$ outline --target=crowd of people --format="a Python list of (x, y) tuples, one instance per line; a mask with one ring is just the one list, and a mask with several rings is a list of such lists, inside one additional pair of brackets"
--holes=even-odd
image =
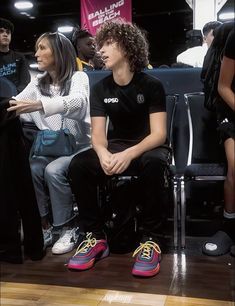
[[(166, 94), (160, 81), (143, 71), (149, 66), (149, 46), (145, 33), (136, 25), (120, 20), (105, 22), (94, 37), (85, 29), (75, 28), (71, 41), (59, 32), (42, 34), (35, 43), (38, 68), (41, 72), (35, 79), (30, 80), (25, 58), (9, 48), (14, 26), (10, 21), (0, 18), (0, 77), (8, 78), (17, 87), (17, 95), (10, 97), (1, 96), (0, 106), (1, 168), (1, 203), (0, 259), (12, 262), (22, 262), (21, 243), (18, 233), (20, 215), (24, 232), (24, 252), (33, 260), (41, 259), (49, 245), (53, 254), (64, 254), (76, 249), (75, 253), (68, 261), (67, 268), (75, 270), (85, 270), (91, 268), (98, 259), (107, 257), (109, 253), (104, 216), (97, 197), (97, 190), (108, 178), (119, 175), (138, 175), (139, 192), (144, 201), (141, 213), (142, 230), (139, 245), (134, 252), (135, 261), (132, 270), (132, 275), (147, 277), (156, 275), (160, 271), (161, 245), (158, 237), (165, 214), (165, 190), (172, 154), (167, 142)], [(221, 99), (217, 109), (219, 130), (226, 154), (228, 169), (224, 189), (224, 227), (202, 246), (203, 252), (209, 255), (221, 255), (231, 251), (234, 256), (235, 230), (235, 204), (234, 143), (235, 130), (234, 121), (234, 63), (235, 59), (234, 50), (235, 38), (232, 29), (226, 43), (222, 59), (218, 90)], [(33, 122), (39, 131), (48, 130), (55, 131), (68, 130), (77, 145), (69, 155), (37, 155), (33, 144), (28, 161), (25, 150), (21, 122)], [(86, 70), (106, 69), (112, 73), (97, 83), (90, 89)], [(218, 22), (210, 22), (203, 29), (204, 40), (209, 50), (213, 39), (214, 29), (222, 25)], [(10, 232), (2, 234), (8, 222), (12, 224)], [(16, 194), (10, 195), (9, 185), (17, 190)], [(112, 130), (107, 132), (107, 123), (112, 122)], [(17, 178), (11, 181), (17, 168)], [(30, 192), (26, 191), (27, 185), (32, 187)], [(6, 153), (10, 150), (17, 158)], [(13, 140), (9, 144), (9, 134)]]

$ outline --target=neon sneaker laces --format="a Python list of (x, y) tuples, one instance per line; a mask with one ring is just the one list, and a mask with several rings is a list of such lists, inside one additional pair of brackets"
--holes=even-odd
[(154, 242), (149, 240), (144, 243), (141, 243), (139, 247), (134, 251), (133, 256), (134, 258), (136, 255), (136, 260), (132, 270), (132, 274), (136, 276), (150, 277), (155, 275), (159, 272), (160, 268), (160, 256), (161, 252), (160, 248), (158, 244)]
[(96, 238), (92, 237), (92, 233), (87, 233), (86, 238), (86, 239), (81, 242), (72, 258), (71, 257), (68, 263), (68, 269), (85, 270), (91, 268), (94, 264), (96, 260), (106, 257), (109, 255), (109, 250), (106, 239), (97, 240)]

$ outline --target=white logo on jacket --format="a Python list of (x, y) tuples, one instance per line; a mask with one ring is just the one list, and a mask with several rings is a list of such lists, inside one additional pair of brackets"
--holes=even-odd
[(104, 103), (118, 103), (119, 101), (119, 99), (117, 98), (105, 98), (104, 101)]
[(143, 104), (145, 101), (144, 95), (142, 94), (138, 94), (137, 97), (137, 103), (139, 104)]

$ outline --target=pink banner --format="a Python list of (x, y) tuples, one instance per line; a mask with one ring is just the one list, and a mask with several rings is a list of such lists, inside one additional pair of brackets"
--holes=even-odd
[(81, 27), (88, 29), (91, 34), (95, 35), (97, 30), (103, 22), (117, 18), (122, 18), (130, 23), (132, 20), (132, 5), (131, 0), (122, 0), (118, 1), (112, 0), (81, 0)]

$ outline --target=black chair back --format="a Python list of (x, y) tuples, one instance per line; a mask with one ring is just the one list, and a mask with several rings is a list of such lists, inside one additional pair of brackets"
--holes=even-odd
[[(186, 183), (199, 182), (199, 187), (204, 187), (205, 191), (205, 184), (219, 182), (219, 181), (223, 182), (226, 177), (226, 163), (223, 148), (219, 143), (219, 136), (217, 132), (217, 125), (215, 113), (207, 110), (204, 106), (204, 93), (199, 92), (197, 93), (189, 93), (184, 95), (189, 124), (189, 145), (187, 165), (185, 169), (184, 174), (180, 181), (180, 207), (181, 239), (181, 247), (185, 248), (186, 239), (185, 241), (186, 233), (185, 229), (186, 217), (186, 200), (187, 196), (186, 191), (187, 190), (189, 198), (198, 202), (200, 197), (193, 198), (190, 187), (194, 185), (187, 185), (186, 189)], [(203, 192), (204, 202), (207, 197)]]
[(11, 81), (4, 77), (0, 77), (0, 98), (9, 98), (17, 94), (17, 90), (16, 87)]
[(166, 103), (167, 121), (167, 134), (168, 142), (170, 147), (173, 148), (174, 144), (173, 143), (173, 136), (174, 120), (176, 111), (176, 107), (178, 102), (178, 95), (167, 95), (166, 98)]
[(204, 93), (194, 93), (192, 94), (185, 94), (185, 100), (187, 111), (189, 123), (189, 149), (188, 156), (187, 165), (194, 163), (198, 164), (201, 163), (217, 163), (225, 161), (223, 149), (219, 142), (219, 135), (217, 131), (217, 127), (216, 114), (213, 112), (207, 110), (204, 106)]

